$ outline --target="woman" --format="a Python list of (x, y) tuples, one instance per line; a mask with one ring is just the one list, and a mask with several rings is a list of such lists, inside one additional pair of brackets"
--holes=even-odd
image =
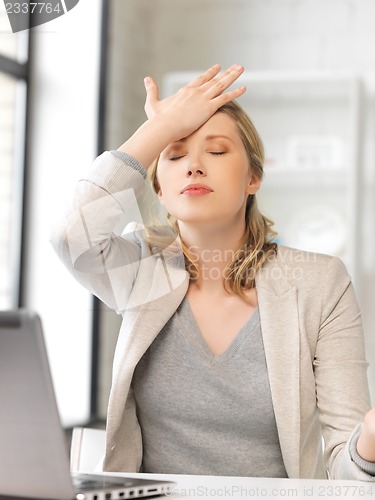
[[(65, 264), (80, 282), (124, 317), (116, 349), (107, 424), (107, 445), (103, 470), (172, 473), (317, 478), (373, 479), (375, 474), (375, 413), (370, 407), (360, 315), (349, 276), (339, 259), (275, 246), (271, 222), (261, 215), (254, 199), (262, 180), (263, 145), (253, 125), (234, 100), (245, 92), (245, 87), (227, 90), (244, 71), (238, 64), (221, 73), (217, 64), (175, 94), (161, 101), (154, 80), (145, 78), (147, 121), (116, 151), (103, 153), (95, 162), (88, 176), (79, 183), (72, 203), (62, 224), (56, 228), (52, 243)], [(129, 225), (121, 236), (115, 232), (128, 213), (137, 214), (136, 205), (146, 181), (146, 168), (151, 167), (151, 181), (173, 224), (174, 232), (161, 227), (145, 230), (142, 224)], [(324, 439), (324, 459), (321, 435)]]

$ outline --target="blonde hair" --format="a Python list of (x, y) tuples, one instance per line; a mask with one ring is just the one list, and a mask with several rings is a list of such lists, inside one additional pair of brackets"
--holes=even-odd
[[(231, 291), (244, 297), (244, 290), (255, 287), (255, 276), (269, 257), (275, 257), (277, 250), (277, 245), (273, 240), (277, 233), (272, 228), (274, 223), (259, 211), (255, 195), (248, 195), (245, 214), (245, 231), (238, 248), (228, 263), (224, 273), (224, 286)], [(259, 180), (263, 178), (264, 149), (262, 141), (250, 118), (238, 104), (232, 101), (219, 108), (216, 113), (224, 113), (231, 117), (236, 124), (248, 158), (251, 171)], [(182, 241), (182, 250), (184, 254), (186, 268), (193, 280), (199, 277), (199, 265), (192, 252)], [(149, 169), (149, 177), (154, 190), (157, 194), (160, 188), (157, 177), (157, 169), (159, 158), (157, 158)], [(179, 235), (179, 228), (176, 220), (169, 216), (170, 221), (175, 230)]]

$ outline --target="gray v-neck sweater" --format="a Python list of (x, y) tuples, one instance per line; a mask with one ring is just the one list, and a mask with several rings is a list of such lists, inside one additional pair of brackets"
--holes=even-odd
[(262, 338), (258, 308), (238, 333), (226, 351), (218, 356), (213, 355), (198, 328), (186, 297), (176, 312), (162, 330), (136, 367), (132, 383), (137, 406), (137, 414), (142, 429), (143, 447), (143, 472), (240, 476), (287, 477), (281, 453), (271, 397)]

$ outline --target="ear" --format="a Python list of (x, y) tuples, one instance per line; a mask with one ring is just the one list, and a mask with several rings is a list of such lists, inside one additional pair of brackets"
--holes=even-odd
[(163, 197), (161, 188), (160, 188), (157, 194), (158, 198), (160, 203), (163, 204)]
[(250, 178), (246, 187), (246, 193), (250, 195), (254, 195), (259, 189), (261, 185), (261, 179), (253, 174), (252, 174)]

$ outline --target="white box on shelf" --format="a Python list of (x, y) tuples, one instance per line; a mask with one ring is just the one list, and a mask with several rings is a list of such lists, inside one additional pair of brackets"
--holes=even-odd
[(286, 147), (287, 151), (287, 158), (286, 162), (288, 168), (297, 169), (339, 169), (344, 167), (343, 141), (339, 137), (322, 135), (320, 136), (292, 136), (288, 138)]

